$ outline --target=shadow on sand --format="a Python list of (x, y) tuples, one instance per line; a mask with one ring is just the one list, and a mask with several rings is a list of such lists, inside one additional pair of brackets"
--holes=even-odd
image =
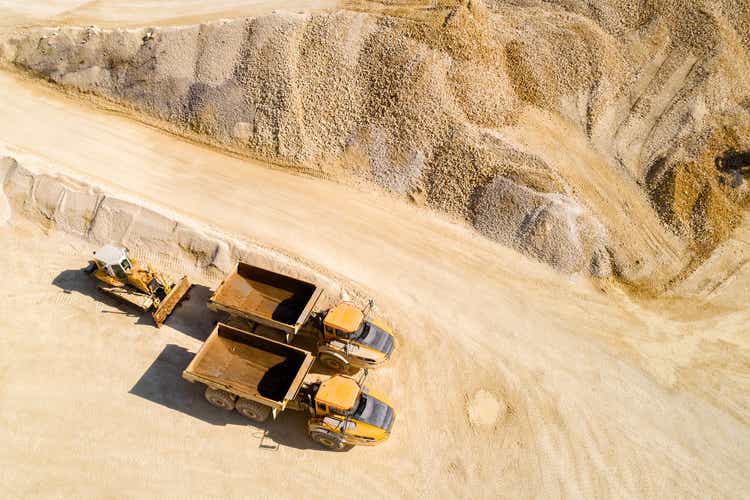
[[(215, 313), (207, 308), (207, 302), (212, 290), (203, 285), (193, 285), (188, 293), (166, 320), (165, 324), (191, 337), (204, 341), (210, 333), (215, 323), (224, 318), (223, 314)], [(96, 280), (81, 269), (69, 269), (63, 271), (53, 279), (52, 284), (60, 288), (66, 293), (77, 292), (90, 297), (117, 310), (101, 310), (101, 314), (122, 314), (135, 318), (135, 324), (155, 326), (150, 312), (145, 312), (131, 304), (118, 299), (98, 289)]]
[[(285, 446), (301, 449), (326, 450), (308, 438), (306, 430), (307, 414), (292, 410), (281, 412), (275, 420), (271, 419), (263, 423), (255, 423), (236, 413), (215, 408), (206, 401), (203, 395), (205, 387), (182, 379), (182, 372), (188, 365), (195, 354), (176, 344), (168, 344), (129, 392), (134, 395), (214, 425), (241, 425), (249, 428), (248, 439), (257, 440), (258, 447), (270, 450)], [(228, 321), (227, 315), (213, 312), (207, 308), (208, 299), (212, 292), (208, 287), (194, 284), (189, 293), (168, 318), (165, 324), (184, 334), (201, 341), (206, 339), (218, 321)], [(152, 315), (97, 289), (97, 281), (80, 269), (68, 269), (57, 275), (51, 283), (67, 293), (81, 293), (107, 305), (110, 309), (101, 310), (100, 314), (123, 314), (134, 318), (134, 324), (154, 325)], [(298, 336), (293, 344), (312, 351), (315, 347), (315, 340), (304, 336)], [(315, 362), (314, 371), (325, 373), (330, 371)], [(250, 325), (242, 323), (235, 326), (250, 331)]]
[(207, 402), (203, 395), (205, 387), (201, 384), (190, 383), (182, 378), (182, 371), (188, 366), (194, 355), (185, 348), (169, 343), (129, 392), (135, 395), (213, 425), (239, 425), (248, 427), (249, 439), (256, 439), (258, 447), (271, 450), (284, 446), (300, 449), (324, 450), (307, 437), (306, 430), (307, 414), (291, 410), (280, 413), (276, 420), (270, 419), (263, 423), (255, 423), (233, 411), (227, 411), (214, 407)]

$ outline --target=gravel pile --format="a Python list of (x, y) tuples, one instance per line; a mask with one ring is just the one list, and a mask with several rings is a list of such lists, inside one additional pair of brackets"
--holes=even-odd
[[(750, 57), (750, 3), (746, 1), (609, 0), (495, 1), (430, 1), (418, 8), (394, 1), (374, 12), (352, 1), (352, 9), (313, 14), (277, 13), (261, 17), (166, 29), (108, 30), (85, 28), (33, 29), (8, 35), (0, 47), (2, 60), (65, 86), (104, 97), (203, 135), (227, 148), (303, 168), (370, 181), (398, 195), (466, 219), (483, 234), (566, 271), (606, 276), (614, 272), (631, 284), (659, 288), (709, 253), (735, 226), (747, 197), (747, 186), (733, 187), (718, 175), (713, 159), (728, 149), (750, 149)], [(533, 137), (538, 130), (554, 122), (555, 147), (540, 146), (550, 137)]]

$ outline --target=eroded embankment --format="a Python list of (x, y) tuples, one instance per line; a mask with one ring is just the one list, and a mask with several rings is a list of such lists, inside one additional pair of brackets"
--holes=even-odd
[[(322, 303), (343, 297), (355, 299), (360, 295), (350, 287), (345, 290), (340, 282), (293, 258), (255, 244), (238, 240), (198, 225), (178, 216), (148, 208), (139, 200), (112, 195), (91, 184), (62, 175), (45, 173), (43, 168), (35, 168), (41, 160), (25, 157), (22, 165), (13, 157), (0, 155), (0, 180), (2, 187), (0, 194), (0, 220), (7, 221), (13, 216), (21, 216), (38, 223), (47, 229), (61, 231), (81, 237), (96, 244), (112, 243), (127, 246), (139, 254), (169, 256), (171, 261), (183, 262), (185, 268), (195, 268), (215, 280), (229, 272), (238, 260), (300, 277), (319, 284), (325, 291)], [(89, 256), (81, 255), (82, 265)]]
[(736, 225), (748, 195), (747, 185), (731, 188), (716, 171), (714, 159), (728, 149), (750, 149), (750, 85), (743, 76), (749, 69), (746, 2), (685, 2), (677, 6), (666, 0), (636, 6), (610, 0), (595, 8), (584, 2), (519, 5), (515, 2), (467, 2), (440, 2), (433, 8), (417, 8), (398, 5), (379, 13), (350, 1), (359, 11), (304, 14), (278, 12), (267, 16), (181, 27), (108, 30), (93, 28), (36, 29), (6, 36), (0, 59), (66, 87), (104, 97), (233, 150), (287, 164), (371, 181), (392, 192), (468, 220), (483, 234), (569, 272), (607, 276), (614, 272), (633, 285), (658, 291), (701, 261)]

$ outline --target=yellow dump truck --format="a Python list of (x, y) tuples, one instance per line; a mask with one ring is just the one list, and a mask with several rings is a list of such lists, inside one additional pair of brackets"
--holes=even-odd
[(337, 371), (342, 371), (348, 367), (359, 368), (375, 368), (384, 364), (390, 359), (396, 344), (392, 329), (379, 319), (370, 316), (361, 309), (350, 303), (344, 302), (328, 310), (316, 312), (315, 308), (322, 294), (322, 289), (314, 284), (286, 275), (240, 262), (221, 284), (209, 300), (208, 308), (215, 311), (223, 311), (249, 322), (252, 330), (258, 324), (270, 327), (283, 333), (287, 342), (291, 342), (297, 333), (307, 333), (318, 337), (318, 355), (324, 364)]
[(321, 445), (334, 450), (342, 450), (355, 445), (374, 445), (388, 439), (395, 417), (394, 410), (385, 398), (362, 385), (363, 378), (359, 380), (343, 375), (327, 377), (308, 373), (315, 359), (311, 352), (261, 336), (218, 323), (200, 350), (183, 373), (185, 380), (206, 384), (205, 397), (212, 405), (227, 410), (235, 410), (252, 421), (261, 422), (286, 409), (308, 411), (310, 415), (307, 426), (310, 437)]

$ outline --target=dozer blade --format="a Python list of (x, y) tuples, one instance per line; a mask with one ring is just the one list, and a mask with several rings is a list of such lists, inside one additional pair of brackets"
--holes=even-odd
[(166, 319), (172, 312), (177, 305), (187, 293), (192, 285), (188, 280), (187, 276), (183, 276), (177, 285), (173, 287), (171, 292), (162, 300), (158, 308), (153, 312), (153, 316), (156, 326), (160, 327)]
[(136, 291), (128, 287), (116, 287), (98, 286), (97, 288), (102, 291), (115, 297), (120, 300), (127, 302), (145, 311), (149, 310), (153, 305), (153, 301), (151, 297), (138, 291)]

